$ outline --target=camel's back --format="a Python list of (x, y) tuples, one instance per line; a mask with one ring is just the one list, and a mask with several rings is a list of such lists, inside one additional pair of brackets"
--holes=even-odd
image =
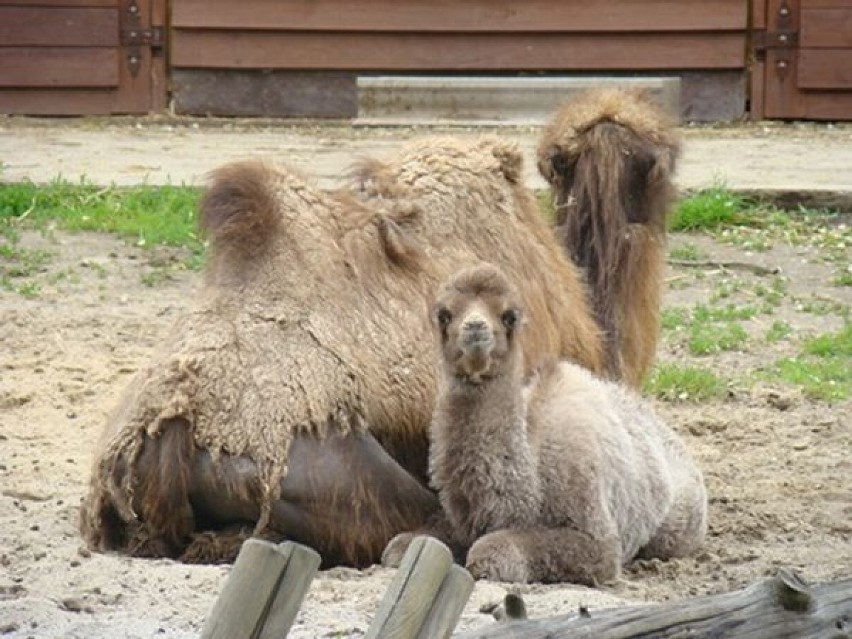
[(648, 541), (663, 518), (672, 499), (670, 472), (672, 453), (680, 443), (667, 427), (658, 420), (649, 406), (635, 393), (620, 385), (598, 379), (585, 370), (569, 362), (561, 362), (552, 373), (553, 379), (544, 382), (543, 392), (539, 397), (541, 467), (553, 502), (572, 509), (578, 492), (587, 500), (590, 494), (603, 501), (622, 537), (625, 556), (631, 556)]

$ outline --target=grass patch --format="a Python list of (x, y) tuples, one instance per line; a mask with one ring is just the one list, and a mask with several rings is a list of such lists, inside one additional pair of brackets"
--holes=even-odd
[(801, 388), (806, 396), (816, 400), (829, 401), (838, 401), (848, 399), (852, 394), (852, 323), (847, 323), (840, 331), (821, 335), (806, 341), (799, 356), (780, 360), (776, 365), (776, 373), (782, 379)]
[(653, 370), (644, 383), (644, 392), (669, 401), (684, 401), (699, 402), (722, 397), (726, 394), (727, 384), (708, 369), (672, 364), (660, 363)]
[(836, 286), (852, 286), (852, 267), (848, 267), (848, 268), (841, 270), (833, 280), (833, 284)]
[(685, 261), (691, 261), (696, 262), (706, 260), (709, 258), (708, 254), (700, 249), (697, 245), (688, 242), (679, 247), (671, 249), (669, 256), (671, 259)]
[(731, 192), (719, 184), (711, 188), (699, 191), (681, 200), (669, 219), (669, 230), (674, 231), (687, 231), (714, 230), (720, 227), (741, 224), (745, 221), (743, 211), (749, 203), (743, 196)]
[(712, 323), (699, 321), (693, 323), (690, 328), (687, 346), (692, 355), (703, 356), (725, 351), (737, 350), (745, 344), (748, 338), (748, 334), (740, 324), (733, 322)]
[(775, 343), (787, 338), (792, 332), (792, 328), (790, 324), (782, 320), (775, 320), (768, 330), (766, 331), (765, 338), (768, 343)]
[(0, 228), (3, 234), (14, 233), (13, 224), (44, 229), (51, 223), (64, 230), (110, 232), (129, 239), (141, 246), (167, 245), (188, 247), (196, 256), (203, 253), (203, 244), (196, 234), (196, 213), (200, 190), (192, 187), (172, 186), (98, 187), (87, 183), (73, 184), (61, 180), (45, 185), (26, 183), (0, 184)]
[(747, 320), (756, 316), (760, 313), (760, 309), (752, 305), (737, 305), (729, 303), (723, 307), (714, 307), (701, 304), (696, 306), (693, 312), (694, 319), (699, 322), (722, 322), (740, 320)]
[(688, 326), (691, 320), (690, 310), (684, 307), (667, 307), (662, 310), (661, 315), (661, 327), (665, 330), (677, 330)]

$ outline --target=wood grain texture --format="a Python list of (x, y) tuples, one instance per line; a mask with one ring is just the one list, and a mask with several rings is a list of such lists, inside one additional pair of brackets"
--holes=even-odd
[(852, 6), (844, 9), (803, 9), (801, 15), (801, 29), (799, 41), (799, 46), (803, 48), (847, 48), (852, 49)]
[(296, 617), (303, 600), (319, 568), (321, 560), (320, 555), (314, 550), (303, 545), (287, 542), (278, 547), (279, 552), (287, 556), (287, 562), (277, 591), (274, 596), (261, 630), (257, 635), (258, 639), (281, 639), (286, 636)]
[(783, 571), (777, 576), (758, 583), (744, 590), (718, 595), (688, 599), (674, 603), (651, 606), (633, 606), (602, 611), (592, 611), (588, 618), (571, 615), (538, 620), (499, 624), (461, 635), (459, 639), (543, 639), (547, 637), (594, 637), (598, 639), (626, 639), (630, 637), (712, 637), (766, 639), (789, 637), (808, 639), (819, 637), (845, 637), (852, 627), (852, 579), (808, 588), (793, 574)]
[(275, 544), (257, 539), (249, 539), (244, 543), (221, 592), (203, 628), (202, 639), (226, 639), (243, 638), (247, 639), (257, 637), (263, 625), (287, 566), (289, 554), (280, 550)]
[(801, 89), (844, 90), (852, 90), (852, 48), (846, 49), (804, 49), (799, 52), (797, 85)]
[(414, 539), (405, 554), (396, 575), (390, 585), (366, 634), (366, 639), (409, 639), (416, 637), (430, 610), (433, 602), (453, 563), (451, 552), (445, 545), (433, 538), (422, 536)]
[(115, 47), (119, 46), (118, 10), (114, 8), (104, 8), (20, 7), (0, 6), (0, 46), (88, 46)]
[(276, 3), (265, 0), (173, 0), (173, 25), (178, 28), (212, 28), (234, 30), (349, 31), (500, 32), (725, 31), (746, 29), (748, 3), (744, 0), (718, 0), (712, 3), (700, 0), (648, 0), (638, 9), (636, 0), (599, 0), (595, 2), (580, 0), (525, 0), (521, 2), (514, 0), (366, 0), (280, 0)]
[(393, 34), (303, 33), (188, 31), (178, 31), (173, 34), (172, 65), (178, 68), (253, 68), (363, 70), (515, 70), (527, 69), (592, 70), (628, 70), (744, 68), (745, 36), (739, 33), (706, 35), (679, 33), (664, 36), (660, 34), (557, 35), (551, 34), (433, 34)]
[(116, 48), (2, 47), (0, 51), (0, 87), (114, 87), (118, 85), (119, 77), (119, 52)]
[(417, 639), (448, 639), (451, 635), (473, 590), (475, 583), (474, 579), (466, 569), (454, 563), (447, 574), (417, 635)]

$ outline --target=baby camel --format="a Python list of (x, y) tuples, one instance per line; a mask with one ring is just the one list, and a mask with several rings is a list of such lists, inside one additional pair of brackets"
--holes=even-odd
[(460, 271), (443, 286), (432, 315), (439, 341), (443, 374), (431, 428), (430, 467), (431, 482), (438, 491), (443, 512), (428, 530), (400, 534), (389, 543), (383, 559), (387, 565), (396, 565), (415, 534), (433, 534), (449, 544), (463, 558), (473, 577), (515, 582), (574, 582), (593, 585), (613, 579), (633, 556), (668, 558), (689, 554), (701, 545), (706, 531), (707, 507), (703, 478), (677, 434), (660, 422), (642, 399), (625, 387), (593, 377), (587, 370), (565, 361), (544, 366), (527, 382), (517, 336), (526, 327), (518, 293), (497, 267), (483, 265)]

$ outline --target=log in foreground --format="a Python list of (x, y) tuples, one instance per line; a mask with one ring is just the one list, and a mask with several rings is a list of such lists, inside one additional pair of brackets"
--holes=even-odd
[(521, 621), (498, 624), (460, 635), (459, 639), (576, 639), (580, 638), (613, 639), (668, 637), (777, 639), (786, 637), (839, 639), (852, 638), (852, 578), (810, 587), (791, 571), (782, 569), (775, 577), (761, 581), (743, 590), (653, 606), (634, 606), (591, 613), (590, 617), (570, 615), (530, 621)]

